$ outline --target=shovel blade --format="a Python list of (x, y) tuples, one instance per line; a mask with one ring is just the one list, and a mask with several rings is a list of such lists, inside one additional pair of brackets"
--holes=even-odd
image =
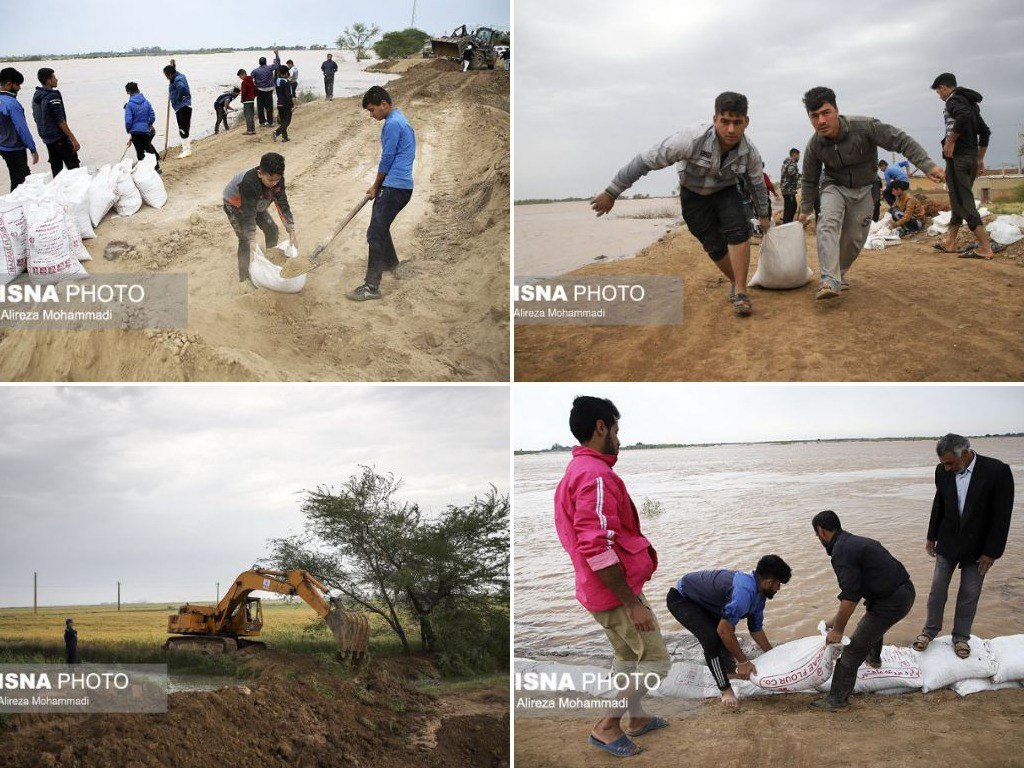
[(308, 273), (317, 267), (319, 264), (304, 256), (299, 256), (294, 258), (288, 259), (281, 269), (281, 275), (282, 279), (291, 279)]

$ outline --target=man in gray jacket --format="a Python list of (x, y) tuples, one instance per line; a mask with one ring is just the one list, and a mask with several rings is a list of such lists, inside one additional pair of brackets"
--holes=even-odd
[(751, 303), (745, 291), (749, 266), (751, 227), (743, 209), (743, 200), (737, 186), (739, 179), (745, 177), (750, 187), (757, 216), (763, 233), (769, 228), (767, 188), (765, 184), (762, 158), (756, 148), (744, 135), (749, 120), (747, 97), (733, 92), (723, 92), (716, 98), (713, 122), (687, 127), (637, 156), (619, 171), (609, 186), (590, 203), (599, 216), (610, 211), (618, 197), (649, 171), (677, 164), (683, 217), (688, 227), (718, 268), (731, 281), (729, 299), (736, 314), (744, 317), (751, 313)]
[(820, 215), (815, 228), (821, 283), (815, 299), (836, 298), (848, 285), (844, 277), (862, 249), (869, 233), (873, 210), (872, 187), (877, 175), (877, 147), (901, 153), (936, 182), (944, 181), (945, 173), (929, 157), (921, 145), (900, 129), (870, 117), (839, 115), (834, 91), (825, 87), (815, 87), (804, 93), (803, 102), (815, 133), (809, 141), (804, 154), (801, 202), (798, 220), (805, 223), (813, 209), (813, 202), (821, 179)]

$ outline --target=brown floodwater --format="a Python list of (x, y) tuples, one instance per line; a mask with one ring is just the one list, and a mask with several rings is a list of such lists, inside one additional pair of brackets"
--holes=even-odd
[[(823, 509), (835, 509), (847, 531), (877, 539), (907, 567), (918, 593), (910, 615), (891, 630), (885, 642), (907, 645), (922, 628), (934, 561), (923, 551), (934, 488), (935, 444), (930, 440), (738, 445), (624, 451), (616, 467), (639, 508), (648, 498), (663, 507), (659, 515), (641, 521), (642, 529), (659, 553), (659, 568), (645, 590), (675, 657), (697, 658), (695, 641), (665, 609), (665, 595), (683, 573), (711, 567), (752, 570), (760, 556), (775, 552), (793, 568), (793, 578), (765, 608), (765, 631), (773, 644), (813, 634), (819, 621), (835, 614), (838, 590), (828, 557), (810, 528), (811, 517)], [(602, 631), (575, 599), (571, 566), (553, 527), (553, 492), (570, 457), (566, 452), (515, 457), (514, 594), (515, 655), (606, 659), (609, 650)], [(1024, 632), (1024, 524), (1019, 491), (1006, 551), (987, 575), (973, 632), (984, 638)], [(997, 438), (972, 441), (978, 452), (1008, 462), (1018, 480), (1024, 475), (1024, 438)], [(958, 576), (954, 575), (942, 635), (950, 631)], [(854, 627), (864, 608), (858, 607), (850, 626)]]

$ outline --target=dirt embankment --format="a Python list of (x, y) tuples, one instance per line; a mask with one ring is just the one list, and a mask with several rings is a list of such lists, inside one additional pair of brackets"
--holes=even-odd
[[(727, 301), (728, 283), (687, 230), (679, 230), (666, 235), (631, 259), (584, 267), (570, 274), (599, 276), (680, 275), (684, 286), (684, 320), (679, 326), (643, 327), (592, 327), (516, 326), (515, 331), (515, 376), (517, 381), (1014, 381), (1024, 380), (1024, 240), (1016, 243), (990, 261), (959, 258), (932, 250), (933, 239), (922, 234), (884, 250), (864, 250), (849, 273), (850, 290), (837, 300), (814, 301), (817, 279), (800, 289), (785, 291), (750, 289), (754, 312), (750, 318), (734, 318)], [(809, 264), (817, 275), (814, 234), (806, 233)], [(755, 246), (750, 273), (757, 268)], [(971, 234), (960, 234), (964, 244)]]
[[(382, 300), (355, 304), (343, 295), (361, 283), (366, 265), (367, 206), (325, 253), (326, 264), (309, 276), (304, 292), (288, 296), (263, 290), (246, 295), (239, 291), (235, 255), (236, 241), (221, 205), (223, 188), (235, 173), (256, 166), (262, 153), (276, 150), (286, 157), (286, 182), (302, 251), (325, 239), (373, 181), (380, 149), (379, 128), (355, 98), (305, 103), (296, 108), (288, 144), (273, 143), (268, 128), (249, 138), (239, 128), (194, 143), (192, 157), (178, 161), (173, 150), (164, 164), (169, 203), (160, 211), (146, 207), (129, 219), (108, 218), (86, 246), (95, 259), (85, 265), (93, 273), (185, 272), (189, 281), (189, 321), (184, 331), (0, 331), (0, 379), (22, 381), (157, 381), (508, 380), (508, 313), (510, 237), (509, 78), (505, 71), (461, 73), (454, 63), (439, 61), (412, 67), (386, 86), (417, 132), (416, 191), (391, 230), (400, 258), (415, 260), (401, 281), (385, 276)], [(104, 246), (117, 239), (134, 246), (116, 262), (103, 259)]]
[[(627, 761), (632, 768), (660, 768), (682, 765), (692, 768), (726, 768), (755, 766), (795, 768), (841, 767), (932, 768), (937, 765), (960, 765), (975, 768), (1005, 768), (1024, 765), (1019, 746), (1020, 725), (1024, 716), (1024, 690), (982, 692), (962, 699), (951, 691), (885, 696), (854, 696), (852, 708), (832, 713), (811, 711), (807, 705), (814, 696), (788, 695), (743, 701), (739, 712), (726, 712), (717, 701), (702, 702), (683, 715), (669, 717), (670, 726), (635, 739), (646, 751)], [(586, 739), (594, 718), (548, 719), (516, 718), (515, 756), (517, 768), (587, 768), (619, 762), (587, 745)]]
[(507, 684), (432, 697), (403, 681), (417, 672), (415, 665), (378, 662), (352, 680), (338, 677), (308, 657), (276, 651), (245, 650), (245, 663), (260, 669), (256, 682), (212, 692), (170, 694), (167, 714), (13, 715), (10, 728), (0, 735), (0, 767), (123, 768), (127, 766), (172, 766), (176, 768), (207, 768), (211, 766), (277, 766), (293, 768), (412, 768), (507, 768), (510, 758)]

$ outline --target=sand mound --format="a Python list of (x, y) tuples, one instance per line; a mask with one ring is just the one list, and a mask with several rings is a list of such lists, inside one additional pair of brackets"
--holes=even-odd
[[(21, 381), (358, 380), (499, 380), (508, 378), (509, 174), (509, 77), (504, 71), (463, 73), (443, 61), (415, 62), (387, 87), (418, 133), (416, 193), (391, 230), (401, 259), (415, 259), (400, 281), (385, 275), (382, 302), (353, 303), (342, 295), (362, 282), (366, 260), (365, 230), (371, 209), (365, 208), (324, 253), (325, 265), (311, 275), (302, 294), (241, 293), (235, 266), (236, 241), (220, 204), (223, 187), (236, 172), (256, 165), (263, 152), (278, 151), (286, 157), (288, 189), (303, 254), (325, 239), (373, 181), (379, 150), (380, 125), (369, 118), (356, 98), (304, 103), (295, 112), (289, 144), (274, 143), (267, 128), (250, 138), (236, 128), (193, 144), (193, 156), (182, 161), (169, 154), (163, 177), (171, 199), (162, 210), (145, 208), (130, 219), (109, 218), (87, 244), (93, 273), (185, 272), (189, 279), (189, 328), (174, 332), (112, 331), (0, 331), (0, 379)], [(113, 241), (120, 242), (113, 261), (98, 258)]]

